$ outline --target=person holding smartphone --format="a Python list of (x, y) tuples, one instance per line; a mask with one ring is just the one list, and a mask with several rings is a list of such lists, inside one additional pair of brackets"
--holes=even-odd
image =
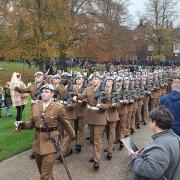
[(154, 134), (152, 137), (153, 141), (151, 144), (146, 147), (141, 151), (141, 150), (135, 152), (129, 151), (130, 156), (129, 161), (130, 167), (133, 172), (133, 180), (148, 180), (152, 179), (161, 180), (179, 180), (180, 174), (180, 138), (173, 132), (172, 128), (173, 120), (173, 116), (171, 112), (164, 106), (159, 106), (150, 113), (150, 127)]

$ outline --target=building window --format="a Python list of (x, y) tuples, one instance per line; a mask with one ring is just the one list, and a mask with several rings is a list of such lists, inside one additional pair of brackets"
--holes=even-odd
[(174, 43), (174, 53), (176, 54), (180, 53), (180, 43)]

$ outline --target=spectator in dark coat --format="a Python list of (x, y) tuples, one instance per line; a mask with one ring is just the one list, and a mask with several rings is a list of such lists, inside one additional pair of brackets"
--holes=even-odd
[(165, 105), (171, 112), (174, 116), (174, 119), (173, 128), (172, 128), (177, 135), (180, 136), (180, 79), (174, 79), (172, 85), (172, 91), (168, 94), (165, 96), (161, 97), (160, 102), (161, 105)]
[(7, 82), (4, 89), (4, 104), (6, 108), (6, 116), (9, 117), (11, 116), (11, 112), (10, 109), (11, 111), (12, 102), (10, 90), (10, 82)]

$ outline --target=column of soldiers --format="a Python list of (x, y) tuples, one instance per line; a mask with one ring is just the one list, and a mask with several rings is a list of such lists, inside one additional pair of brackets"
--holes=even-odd
[[(42, 99), (41, 94), (42, 87), (49, 84), (54, 86), (53, 101), (63, 107), (65, 112), (65, 118), (74, 129), (76, 137), (75, 140), (75, 147), (72, 146), (72, 133), (67, 132), (62, 126), (62, 123), (57, 123), (58, 134), (61, 145), (62, 156), (66, 157), (72, 154), (74, 150), (80, 154), (84, 144), (85, 125), (88, 124), (88, 127), (93, 149), (93, 154), (89, 161), (93, 163), (93, 167), (96, 171), (99, 168), (100, 164), (103, 137), (107, 137), (107, 148), (103, 150), (107, 153), (107, 159), (111, 160), (113, 156), (114, 144), (119, 144), (119, 150), (123, 149), (123, 144), (121, 140), (135, 133), (136, 129), (140, 129), (140, 124), (146, 125), (148, 121), (148, 115), (149, 111), (158, 106), (160, 97), (168, 92), (171, 83), (172, 77), (170, 73), (162, 72), (150, 72), (146, 71), (134, 73), (121, 71), (116, 73), (105, 73), (104, 76), (100, 76), (98, 72), (88, 75), (79, 73), (71, 74), (67, 72), (62, 73), (61, 75), (57, 74), (49, 78), (44, 78), (44, 74), (38, 71), (35, 75), (35, 82), (25, 89), (15, 88), (16, 91), (30, 93), (32, 98), (32, 110), (34, 105), (39, 103)], [(41, 133), (41, 127), (36, 127)], [(57, 159), (62, 160), (61, 155)]]

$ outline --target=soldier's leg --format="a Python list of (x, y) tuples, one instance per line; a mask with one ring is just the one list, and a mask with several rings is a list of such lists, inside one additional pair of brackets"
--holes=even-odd
[(77, 152), (81, 152), (81, 147), (83, 144), (84, 130), (84, 124), (83, 117), (79, 117), (78, 120), (78, 128), (76, 142), (75, 149)]
[(78, 126), (77, 139), (77, 144), (82, 145), (83, 145), (84, 131), (84, 124), (83, 117), (79, 117), (78, 120)]
[(56, 153), (50, 153), (52, 154), (43, 155), (42, 164), (41, 171), (41, 175), (40, 179), (43, 180), (54, 180), (52, 172), (54, 163), (56, 158)]
[(126, 131), (126, 127), (127, 115), (120, 115), (120, 119), (119, 132), (120, 135), (119, 140), (123, 139), (124, 137), (125, 139)]
[(41, 155), (34, 153), (36, 163), (40, 174), (41, 174), (42, 160), (42, 155)]
[(148, 117), (148, 101), (144, 101), (143, 110), (142, 108), (143, 112), (143, 122), (146, 123), (147, 123)]
[(126, 124), (126, 136), (129, 136), (130, 134), (131, 122), (132, 112), (133, 108), (131, 106), (128, 111), (127, 119)]
[(131, 133), (132, 135), (135, 131), (135, 115), (136, 111), (133, 109), (131, 117), (131, 126), (130, 124)]
[(103, 126), (99, 125), (95, 125), (94, 128), (94, 147), (93, 145), (94, 149), (94, 160), (95, 162), (99, 162), (100, 160), (101, 155), (102, 141), (102, 137), (105, 126), (101, 125)]
[(109, 124), (109, 129), (108, 144), (108, 153), (112, 153), (113, 151), (115, 136), (115, 134), (116, 122), (111, 122), (107, 123)]
[(116, 142), (118, 142), (120, 138), (120, 129), (119, 131), (120, 127), (119, 128), (120, 124), (120, 121), (119, 119), (116, 123), (115, 134), (116, 138)]
[(136, 126), (139, 130), (140, 127), (141, 115), (141, 110), (142, 106), (143, 105), (139, 104), (136, 114), (135, 118)]

